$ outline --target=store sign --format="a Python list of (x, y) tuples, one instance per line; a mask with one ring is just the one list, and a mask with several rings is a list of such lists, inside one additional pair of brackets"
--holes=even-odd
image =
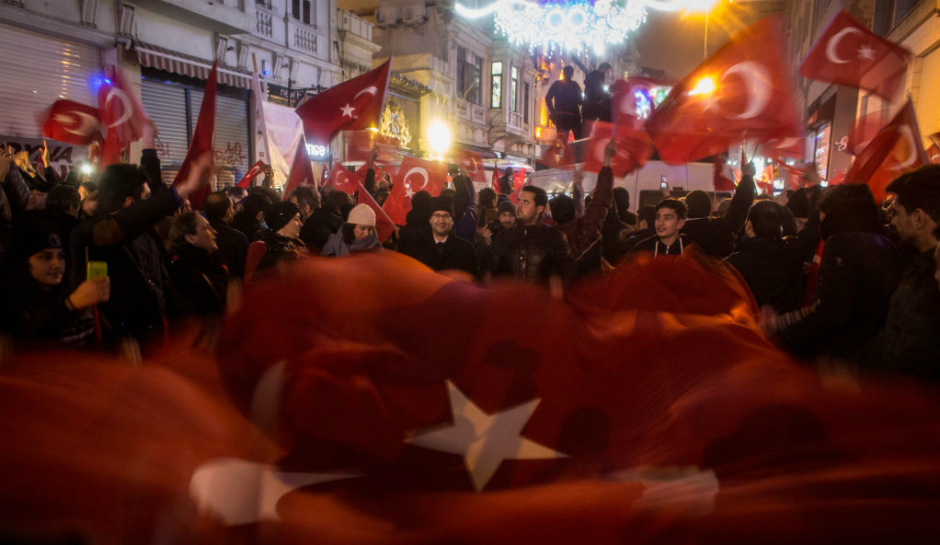
[(289, 100), (292, 102), (296, 102), (303, 98), (304, 94), (304, 90), (293, 90), (286, 87), (270, 83), (268, 83), (267, 88), (269, 96), (274, 96), (285, 100)]
[(325, 145), (318, 144), (306, 143), (306, 149), (309, 159), (317, 161), (322, 161), (327, 160), (329, 148)]

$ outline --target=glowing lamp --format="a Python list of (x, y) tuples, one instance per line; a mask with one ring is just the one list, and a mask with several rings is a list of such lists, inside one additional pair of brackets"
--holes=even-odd
[(716, 85), (714, 77), (710, 76), (702, 76), (696, 83), (692, 90), (689, 91), (689, 95), (709, 95), (714, 93), (716, 89)]
[(430, 148), (436, 155), (441, 156), (450, 148), (451, 142), (451, 132), (446, 124), (439, 120), (431, 123), (428, 132), (428, 137)]

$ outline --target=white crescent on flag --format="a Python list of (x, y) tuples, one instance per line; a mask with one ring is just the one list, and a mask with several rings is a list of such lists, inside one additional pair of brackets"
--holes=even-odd
[(417, 172), (423, 177), (424, 181), (423, 185), (421, 187), (416, 189), (412, 187), (411, 189), (415, 192), (421, 191), (428, 185), (429, 181), (429, 175), (426, 169), (421, 167), (414, 167), (407, 171), (402, 179), (407, 183), (409, 176), (413, 173)]
[[(73, 111), (68, 114), (59, 114), (54, 117), (55, 121), (61, 123), (67, 132), (81, 136), (86, 136), (92, 133), (98, 124), (98, 120), (93, 116), (83, 112)], [(73, 125), (75, 128), (67, 128), (66, 123)]]
[(758, 116), (765, 110), (770, 101), (772, 90), (769, 83), (771, 79), (770, 75), (762, 64), (752, 61), (744, 61), (729, 68), (721, 77), (722, 82), (731, 74), (736, 74), (744, 80), (747, 90), (748, 102), (747, 107), (742, 113), (729, 116), (735, 119), (750, 119)]
[(355, 94), (353, 98), (354, 100), (363, 94), (370, 94), (374, 97), (376, 95), (377, 91), (378, 90), (376, 86), (370, 86)]
[(122, 102), (122, 108), (121, 117), (117, 120), (110, 124), (107, 128), (112, 128), (122, 124), (129, 120), (132, 115), (132, 109), (129, 98), (127, 96), (124, 91), (115, 87), (111, 87), (107, 93), (104, 106), (107, 109), (112, 98), (116, 97)]
[(855, 33), (862, 34), (859, 29), (851, 27), (847, 27), (835, 34), (828, 42), (826, 48), (826, 56), (829, 61), (835, 64), (844, 64), (850, 62), (850, 60), (840, 58), (837, 53), (838, 46), (842, 39), (849, 34)]
[(898, 165), (900, 169), (906, 169), (914, 165), (918, 159), (917, 144), (915, 140), (910, 126), (904, 125), (898, 129), (899, 134), (906, 142), (910, 151), (908, 157)]

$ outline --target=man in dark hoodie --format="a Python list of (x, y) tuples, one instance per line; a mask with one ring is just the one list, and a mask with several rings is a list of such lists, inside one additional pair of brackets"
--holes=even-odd
[(265, 209), (272, 204), (272, 200), (263, 193), (252, 193), (245, 198), (242, 204), (242, 209), (234, 215), (232, 226), (243, 233), (249, 241), (254, 241), (259, 233), (264, 227), (263, 218)]
[(756, 170), (752, 162), (744, 166), (742, 178), (737, 188), (728, 212), (722, 217), (711, 217), (712, 199), (706, 192), (699, 190), (692, 191), (687, 195), (685, 200), (688, 207), (689, 217), (682, 229), (682, 233), (688, 236), (703, 253), (720, 258), (727, 257), (734, 249), (734, 242), (746, 219), (748, 211), (753, 203), (755, 191), (754, 176)]
[(342, 191), (332, 190), (323, 201), (322, 205), (315, 210), (303, 224), (299, 237), (311, 253), (319, 253), (331, 235), (337, 232), (342, 226), (349, 211), (352, 207), (352, 199), (350, 195)]
[(408, 246), (415, 240), (426, 235), (430, 232), (430, 224), (429, 224), (431, 213), (430, 209), (431, 195), (426, 191), (422, 190), (414, 194), (411, 201), (412, 209), (406, 214), (406, 223), (401, 229), (399, 235), (399, 246), (398, 251), (406, 254), (410, 251)]

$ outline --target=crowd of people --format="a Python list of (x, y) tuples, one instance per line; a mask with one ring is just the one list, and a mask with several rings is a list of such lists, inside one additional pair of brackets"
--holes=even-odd
[[(564, 296), (566, 288), (617, 267), (629, 267), (634, 257), (713, 260), (738, 271), (761, 309), (760, 322), (767, 336), (806, 361), (838, 361), (860, 370), (900, 373), (929, 379), (940, 378), (940, 309), (938, 227), (940, 220), (940, 166), (927, 166), (899, 177), (888, 186), (888, 201), (878, 204), (867, 185), (807, 186), (774, 198), (756, 194), (753, 166), (747, 165), (731, 202), (716, 203), (708, 192), (696, 191), (630, 212), (629, 192), (615, 185), (610, 163), (617, 149), (613, 141), (604, 149), (604, 164), (591, 195), (585, 196), (579, 172), (571, 195), (548, 196), (540, 187), (525, 185), (515, 204), (509, 200), (511, 182), (476, 192), (470, 178), (458, 172), (440, 195), (416, 192), (406, 222), (380, 242), (375, 210), (342, 190), (304, 185), (285, 197), (265, 183), (249, 189), (231, 187), (209, 194), (200, 210), (191, 210), (188, 197), (208, 183), (213, 171), (208, 156), (197, 161), (187, 178), (171, 187), (163, 183), (152, 130), (145, 134), (140, 164), (109, 164), (94, 181), (60, 180), (52, 169), (39, 173), (5, 149), (0, 152), (0, 263), (3, 285), (0, 328), (21, 345), (45, 346), (59, 342), (96, 347), (117, 347), (139, 360), (139, 347), (168, 335), (168, 319), (178, 316), (222, 317), (231, 294), (308, 256), (340, 257), (366, 252), (398, 251), (435, 270), (483, 285), (500, 276), (542, 285), (554, 296)], [(389, 181), (376, 182), (372, 156), (363, 190), (381, 198), (389, 191)]]

